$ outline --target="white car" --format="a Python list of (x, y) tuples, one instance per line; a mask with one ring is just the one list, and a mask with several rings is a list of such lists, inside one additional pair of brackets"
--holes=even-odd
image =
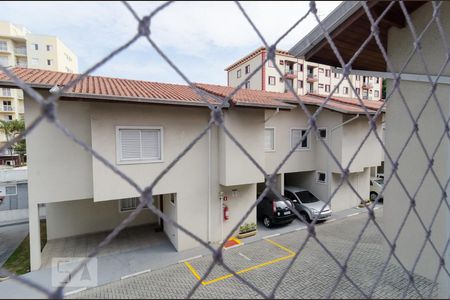
[[(384, 185), (384, 178), (374, 177), (370, 179), (370, 200), (373, 201), (380, 195)], [(381, 202), (383, 198), (383, 197), (381, 194), (379, 201)]]

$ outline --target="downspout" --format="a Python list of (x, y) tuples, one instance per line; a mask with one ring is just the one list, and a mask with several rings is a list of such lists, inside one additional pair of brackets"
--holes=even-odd
[(211, 151), (211, 129), (212, 131), (211, 127), (208, 131), (208, 198), (207, 209), (208, 213), (207, 214), (207, 242), (210, 243), (211, 241), (211, 193), (212, 189), (211, 184)]
[[(330, 130), (330, 144), (329, 146), (332, 150), (333, 145), (332, 141), (333, 131), (359, 118), (360, 115), (358, 113), (356, 116), (340, 124), (339, 124)], [(330, 176), (329, 180), (328, 181), (329, 183), (327, 188), (328, 190), (328, 199), (330, 198), (331, 190), (331, 181), (330, 164), (330, 155), (328, 155), (327, 164), (327, 176)], [(329, 204), (331, 208), (331, 201)]]

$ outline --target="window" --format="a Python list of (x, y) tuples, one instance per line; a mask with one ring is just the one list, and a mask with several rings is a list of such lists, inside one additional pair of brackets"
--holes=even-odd
[(13, 120), (13, 116), (11, 115), (6, 115), (4, 119), (6, 120), (4, 121), (9, 121)]
[(147, 127), (143, 128), (131, 127), (118, 127), (116, 132), (117, 136), (117, 146), (118, 162), (126, 163), (128, 162), (132, 163), (149, 162), (157, 162), (162, 161), (162, 127)]
[(321, 73), (325, 72), (324, 71), (324, 69), (323, 68), (319, 68), (318, 72)]
[(360, 88), (356, 88), (356, 94), (359, 95), (360, 95)]
[(325, 128), (319, 128), (318, 131), (318, 137), (325, 140), (327, 137), (327, 129)]
[(298, 66), (298, 72), (303, 72), (303, 64), (298, 63), (300, 64), (296, 65)]
[(121, 212), (125, 212), (135, 210), (139, 204), (140, 200), (139, 201), (139, 197), (134, 197), (132, 198), (120, 199), (119, 202), (119, 211)]
[(273, 128), (265, 128), (265, 133), (264, 146), (264, 150), (267, 151), (273, 151), (275, 150), (275, 146), (274, 142), (275, 136), (274, 137), (275, 129)]
[(268, 60), (268, 67), (274, 67), (274, 65), (272, 60)]
[(379, 80), (380, 80), (377, 76), (376, 78), (376, 83), (379, 84)]
[[(2, 88), (0, 89), (2, 93), (0, 93), (4, 96), (11, 96), (11, 89), (9, 88)], [(11, 103), (10, 101), (7, 102)]]
[(176, 194), (174, 193), (172, 194), (170, 194), (170, 202), (174, 207), (176, 204)]
[(0, 65), (4, 66), (8, 66), (8, 57), (4, 56), (0, 56)]
[(302, 80), (298, 80), (297, 83), (298, 88), (303, 88), (303, 81)]
[(324, 86), (323, 84), (318, 84), (318, 88), (322, 89)]
[(53, 50), (53, 46), (51, 45), (46, 45), (46, 50), (48, 51), (52, 51)]
[(377, 97), (379, 97), (379, 91), (377, 90), (374, 91), (374, 96)]
[(276, 77), (273, 76), (269, 76), (268, 81), (269, 85), (275, 85), (276, 83)]
[(50, 66), (52, 65), (53, 61), (52, 59), (47, 59), (47, 65)]
[(35, 66), (37, 66), (39, 63), (39, 58), (32, 58), (31, 64)]
[(325, 71), (325, 75), (326, 77), (330, 77), (330, 70), (328, 69), (326, 70)]
[(360, 79), (360, 75), (356, 75), (356, 80), (359, 81)]
[(251, 73), (250, 72), (250, 65), (247, 65), (245, 68), (245, 74)]
[(0, 51), (6, 51), (8, 50), (7, 43), (6, 41), (0, 41)]
[(7, 196), (12, 195), (17, 195), (17, 186), (15, 185), (11, 185), (13, 186), (6, 186), (6, 194)]
[(348, 87), (344, 87), (343, 89), (343, 93), (347, 95), (349, 92), (349, 88)]
[(334, 78), (339, 78), (339, 73), (334, 72)]
[(280, 60), (279, 63), (280, 65), (284, 65), (284, 61), (282, 60)]
[(339, 93), (339, 86), (335, 86), (337, 85), (333, 86), (336, 88), (335, 93)]
[(325, 85), (325, 92), (330, 92), (330, 85)]
[(240, 78), (241, 76), (241, 69), (237, 70), (237, 78)]
[(246, 81), (245, 85), (245, 89), (250, 89), (250, 81)]
[(39, 50), (39, 48), (38, 44), (33, 44), (34, 50)]
[[(305, 136), (305, 135), (307, 131), (306, 129), (291, 129), (291, 148), (294, 148), (299, 142), (301, 143), (299, 144), (296, 149), (296, 150), (309, 149), (308, 136)], [(302, 139), (304, 136), (304, 139), (302, 140)]]
[(318, 171), (317, 173), (316, 171), (316, 179), (317, 183), (320, 183), (325, 184), (326, 182), (326, 174), (327, 173), (323, 172)]

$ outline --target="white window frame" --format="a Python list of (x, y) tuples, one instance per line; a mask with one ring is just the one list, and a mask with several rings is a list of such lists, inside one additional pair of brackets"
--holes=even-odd
[[(17, 195), (17, 185), (8, 185), (6, 186), (5, 187), (5, 195), (8, 196), (12, 196)], [(9, 188), (10, 188), (13, 187), (15, 188), (15, 193), (9, 194), (6, 193), (8, 187)]]
[(242, 72), (240, 68), (238, 71), (237, 69), (237, 78), (241, 78), (241, 72)]
[[(311, 137), (311, 133), (310, 131), (307, 135), (307, 147), (301, 147), (301, 145), (298, 145), (300, 146), (293, 151), (307, 151), (311, 150), (311, 142), (310, 135)], [(293, 130), (306, 130), (307, 132), (307, 128), (290, 128), (290, 137), (289, 135), (290, 143), (290, 149), (293, 149), (294, 143), (293, 145), (292, 134)]]
[(275, 127), (265, 127), (265, 130), (272, 130), (273, 132), (273, 149), (266, 149), (264, 144), (264, 151), (267, 152), (275, 152), (276, 150), (276, 131)]
[(249, 64), (245, 66), (245, 70), (244, 73), (247, 74), (251, 73), (251, 71), (250, 64)]
[(4, 47), (0, 47), (0, 51), (8, 51), (8, 45), (7, 41), (3, 40), (0, 40), (0, 44), (1, 43), (3, 44), (4, 42), (5, 47), (3, 48)]
[[(268, 85), (273, 86), (277, 85), (276, 84), (276, 77), (274, 76), (268, 76)], [(270, 79), (273, 78), (273, 83), (271, 83)]]
[[(135, 164), (163, 163), (164, 161), (164, 130), (162, 126), (116, 126), (116, 164), (120, 165)], [(159, 160), (137, 159), (139, 160), (133, 159), (124, 159), (126, 160), (121, 159), (121, 154), (120, 133), (120, 129), (131, 129), (140, 130), (153, 129), (160, 130), (160, 158)]]
[(250, 80), (248, 80), (246, 81), (244, 87), (245, 85), (245, 89), (250, 89)]
[[(125, 213), (134, 211), (137, 207), (139, 205), (140, 201), (139, 197), (130, 197), (128, 198), (119, 199), (118, 202), (118, 209), (120, 213)], [(135, 207), (128, 209), (122, 209), (122, 202), (123, 200), (127, 200), (130, 199), (136, 200), (136, 204)]]
[(170, 197), (169, 201), (170, 203), (173, 207), (176, 207), (177, 195), (176, 193), (172, 193), (171, 195), (170, 193)]
[(33, 44), (32, 44), (35, 51), (38, 51), (39, 49), (39, 44), (35, 43)]
[(326, 137), (324, 138), (321, 137), (319, 131), (318, 134), (316, 136), (317, 141), (318, 140), (320, 139), (325, 140), (327, 140), (328, 136), (328, 131), (327, 127), (321, 127), (317, 129), (318, 131), (323, 130), (325, 130), (326, 134)]
[[(321, 184), (327, 184), (327, 173), (323, 171), (318, 170), (317, 172), (316, 170), (316, 183)], [(320, 181), (319, 178), (319, 173), (325, 174), (325, 179), (324, 181)]]

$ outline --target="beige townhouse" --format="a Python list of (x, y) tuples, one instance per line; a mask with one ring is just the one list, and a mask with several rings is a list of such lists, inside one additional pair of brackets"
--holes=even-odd
[[(190, 86), (94, 76), (89, 76), (67, 91), (57, 103), (57, 115), (62, 124), (82, 141), (91, 147), (142, 188), (148, 186), (176, 157), (184, 148), (209, 125), (211, 110)], [(139, 194), (136, 189), (68, 138), (51, 123), (44, 121), (27, 138), (30, 223), (31, 265), (33, 271), (41, 266), (41, 255), (38, 207), (45, 203), (47, 210), (47, 238), (51, 240), (109, 230), (115, 227), (133, 211), (139, 202)], [(207, 242), (217, 242), (223, 240), (256, 200), (258, 191), (264, 188), (264, 176), (225, 133), (213, 125), (192, 148), (161, 180), (153, 189), (154, 204), (168, 216)], [(357, 101), (332, 98), (318, 116), (317, 123), (320, 128), (320, 136), (310, 132), (277, 174), (277, 186), (282, 192), (285, 183), (302, 185), (324, 200), (332, 193), (340, 177), (340, 170), (334, 161), (329, 158), (319, 139), (323, 139), (333, 150), (338, 162), (345, 165), (367, 131), (368, 125), (364, 111)], [(292, 148), (298, 144), (308, 126), (307, 118), (291, 94), (249, 90), (240, 90), (223, 110), (224, 125), (266, 172), (272, 172)], [(362, 198), (368, 198), (370, 169), (379, 165), (382, 159), (380, 146), (371, 135), (350, 167), (350, 180)], [(75, 74), (38, 70), (15, 68), (14, 73), (44, 96), (48, 96), (52, 87), (63, 85), (76, 78)], [(160, 223), (175, 252), (198, 247), (198, 242), (146, 209), (129, 226), (147, 223)], [(345, 184), (331, 200), (331, 208), (336, 211), (355, 206), (359, 203), (357, 196)], [(207, 84), (196, 85), (208, 95), (207, 102), (216, 107), (234, 88)], [(25, 120), (28, 126), (41, 112), (40, 106), (25, 94)], [(312, 113), (324, 103), (325, 97), (309, 95), (300, 97)], [(375, 112), (381, 102), (365, 101), (370, 114)], [(0, 77), (0, 86), (15, 87), (3, 73)], [(229, 219), (224, 221), (223, 204), (224, 196), (230, 213)], [(257, 222), (254, 209), (244, 222)]]
[[(350, 86), (348, 80), (344, 80), (340, 83), (342, 79), (342, 74), (336, 71), (331, 66), (298, 58), (283, 50), (276, 50), (275, 59), (277, 66), (281, 71), (282, 75), (279, 74), (272, 61), (268, 61), (263, 64), (267, 56), (267, 48), (261, 47), (226, 68), (228, 81), (228, 86), (235, 87), (245, 81), (244, 87), (250, 89), (284, 93), (288, 91), (288, 86), (292, 86), (294, 90), (300, 95), (310, 94), (327, 95), (336, 88), (333, 94), (335, 97), (356, 98), (358, 94), (363, 100), (380, 100), (382, 96), (382, 77), (359, 75), (350, 75), (350, 80), (357, 93), (355, 93)], [(247, 79), (250, 73), (259, 69), (253, 77)]]
[[(15, 67), (30, 68), (73, 73), (78, 73), (78, 65), (77, 56), (58, 38), (54, 36), (35, 34), (31, 33), (28, 29), (23, 26), (4, 21), (0, 21), (0, 65), (10, 67)], [(23, 118), (24, 114), (24, 96), (22, 90), (3, 87), (0, 90), (0, 120), (11, 120)], [(3, 133), (0, 133), (0, 145), (6, 142), (6, 138)]]
[[(384, 195), (383, 229), (390, 243), (394, 246), (395, 261), (402, 265), (408, 272), (413, 272), (437, 282), (438, 298), (448, 298), (450, 294), (450, 250), (449, 246), (450, 232), (450, 210), (448, 205), (450, 166), (449, 162), (450, 146), (448, 136), (448, 123), (450, 104), (450, 70), (448, 66), (448, 39), (450, 31), (450, 3), (445, 1), (433, 3), (429, 1), (417, 1), (392, 4), (388, 1), (365, 3), (373, 18), (378, 19), (382, 10), (384, 17), (377, 21), (382, 44), (390, 63), (389, 68), (379, 47), (373, 40), (362, 50), (352, 66), (353, 72), (370, 76), (383, 76), (387, 82), (387, 94), (392, 94), (386, 101), (386, 118), (385, 145), (388, 153), (397, 166), (386, 160), (384, 179), (392, 178), (386, 185)], [(372, 28), (363, 5), (363, 1), (341, 3), (322, 23), (336, 42), (337, 49), (342, 53), (344, 60), (349, 59), (371, 35)], [(333, 57), (320, 28), (316, 27), (289, 51), (293, 54), (318, 63), (325, 62), (335, 66), (340, 63)], [(400, 82), (396, 85), (393, 74), (402, 76)], [(421, 37), (415, 40), (411, 27)], [(392, 250), (385, 242), (386, 254)], [(321, 50), (317, 52), (316, 45), (324, 45)], [(420, 52), (415, 48), (420, 44)], [(357, 33), (351, 29), (359, 28)]]

